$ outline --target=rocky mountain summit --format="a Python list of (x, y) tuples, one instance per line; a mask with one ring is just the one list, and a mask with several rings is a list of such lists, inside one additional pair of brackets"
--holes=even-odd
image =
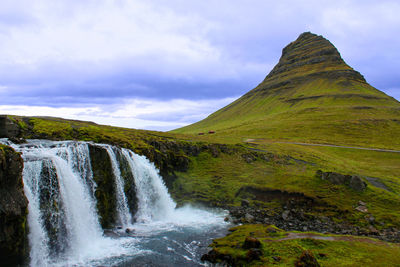
[(282, 90), (292, 88), (297, 84), (303, 82), (307, 82), (311, 79), (324, 77), (329, 79), (346, 78), (352, 80), (359, 82), (366, 83), (364, 77), (345, 63), (336, 47), (328, 40), (321, 36), (309, 32), (305, 32), (299, 36), (296, 40), (287, 45), (282, 51), (282, 55), (278, 63), (267, 76), (258, 88), (251, 93), (259, 91), (278, 89)]

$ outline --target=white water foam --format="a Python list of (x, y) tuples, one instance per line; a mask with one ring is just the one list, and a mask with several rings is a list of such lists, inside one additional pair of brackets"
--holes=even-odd
[[(112, 239), (104, 237), (98, 218), (95, 201), (92, 196), (86, 179), (92, 180), (87, 144), (75, 142), (58, 142), (48, 146), (45, 142), (38, 145), (16, 148), (23, 152), (23, 157), (25, 161), (24, 176), (25, 193), (29, 201), (29, 210), (28, 221), (30, 232), (29, 239), (31, 251), (30, 255), (31, 261), (31, 266), (50, 266), (83, 265), (90, 260), (107, 256), (119, 255), (123, 249), (121, 244)], [(59, 188), (54, 188), (59, 192), (62, 199), (62, 207), (65, 214), (67, 233), (67, 250), (65, 254), (56, 257), (50, 256), (48, 243), (50, 239), (46, 233), (39, 202), (39, 188), (38, 184), (41, 178), (42, 166), (44, 160), (50, 161), (57, 173)]]
[(127, 149), (122, 149), (122, 153), (127, 159), (135, 178), (136, 191), (139, 204), (136, 218), (138, 222), (149, 222), (162, 220), (172, 216), (176, 205), (170, 196), (166, 187), (156, 168), (146, 157), (138, 155)]
[(116, 154), (112, 147), (109, 145), (100, 145), (106, 149), (110, 157), (114, 176), (117, 194), (116, 193), (117, 205), (117, 209), (119, 218), (121, 225), (125, 228), (131, 226), (132, 222), (132, 217), (128, 205), (126, 196), (124, 192), (124, 181), (122, 177), (121, 178), (121, 173)]

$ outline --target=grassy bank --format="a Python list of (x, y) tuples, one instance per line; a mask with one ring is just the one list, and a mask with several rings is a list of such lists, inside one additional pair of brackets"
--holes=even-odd
[[(215, 262), (227, 261), (236, 266), (317, 266), (315, 265), (307, 265), (303, 256), (305, 252), (322, 266), (400, 266), (400, 246), (397, 244), (387, 243), (374, 239), (349, 236), (331, 235), (321, 234), (309, 232), (287, 232), (270, 225), (244, 225), (230, 229), (231, 233), (225, 237), (214, 240), (212, 245)], [(253, 248), (246, 247), (245, 242), (246, 238), (253, 241)]]

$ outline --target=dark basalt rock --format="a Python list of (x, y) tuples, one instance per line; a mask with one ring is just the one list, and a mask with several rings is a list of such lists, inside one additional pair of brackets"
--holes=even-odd
[(6, 266), (12, 266), (22, 263), (25, 259), (27, 252), (27, 241), (26, 237), (27, 231), (27, 227), (26, 223), (27, 217), (27, 208), (28, 202), (23, 192), (23, 182), (22, 177), (23, 161), (19, 154), (9, 147), (0, 145), (0, 230), (0, 262)]
[(131, 169), (128, 162), (125, 157), (124, 158), (120, 152), (118, 152), (117, 155), (117, 160), (118, 160), (121, 173), (121, 176), (124, 180), (124, 191), (127, 198), (127, 203), (131, 214), (136, 214), (136, 213), (138, 209), (138, 200), (136, 194), (136, 188), (133, 173), (132, 175)]
[(20, 135), (21, 130), (20, 129), (17, 124), (16, 124), (6, 115), (0, 115), (0, 138), (14, 138)]
[(251, 237), (246, 237), (245, 241), (244, 242), (242, 247), (245, 249), (259, 248), (261, 247), (261, 243), (257, 238)]
[(111, 228), (115, 224), (117, 219), (116, 208), (116, 191), (113, 172), (111, 161), (109, 155), (105, 149), (99, 146), (93, 145), (89, 145), (89, 150), (91, 163), (93, 174), (93, 178), (97, 185), (95, 193), (95, 196), (97, 200), (97, 208), (100, 218), (100, 222), (103, 229)]
[(203, 261), (207, 261), (213, 263), (220, 263), (224, 264), (221, 266), (227, 266), (225, 265), (232, 266), (237, 266), (234, 264), (234, 260), (231, 255), (219, 253), (219, 252), (213, 249), (214, 250), (212, 250), (206, 254), (202, 255), (201, 260)]
[(338, 185), (345, 185), (354, 190), (360, 192), (364, 191), (366, 189), (367, 185), (359, 176), (351, 175), (344, 175), (339, 173), (333, 172), (324, 172), (320, 170), (316, 171), (316, 176), (324, 180), (330, 181), (332, 183)]
[(67, 243), (65, 239), (67, 230), (65, 214), (61, 211), (63, 210), (56, 169), (54, 167), (51, 161), (45, 161), (42, 168), (38, 185), (40, 193), (40, 199), (39, 199), (41, 214), (47, 232), (49, 237), (51, 252), (57, 254), (65, 250)]

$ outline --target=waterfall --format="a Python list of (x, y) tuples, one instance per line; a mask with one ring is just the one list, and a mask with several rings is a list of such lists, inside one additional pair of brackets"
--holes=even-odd
[(123, 227), (125, 228), (131, 225), (132, 221), (132, 217), (129, 209), (126, 196), (124, 190), (124, 181), (122, 177), (121, 178), (121, 173), (119, 165), (117, 159), (116, 153), (113, 148), (109, 145), (100, 145), (106, 149), (110, 157), (113, 171), (114, 175), (117, 194), (116, 193), (117, 203), (117, 208), (119, 220)]
[[(29, 208), (28, 219), (31, 266), (44, 266), (53, 265), (57, 262), (74, 259), (74, 264), (92, 256), (94, 250), (101, 251), (106, 248), (110, 239), (104, 236), (99, 221), (99, 215), (96, 207), (97, 201), (95, 196), (97, 185), (93, 178), (88, 142), (79, 142), (69, 141), (57, 142), (41, 140), (30, 140), (27, 144), (18, 145), (6, 142), (22, 154), (24, 161), (23, 179), (25, 193), (29, 201)], [(102, 148), (107, 151), (111, 163), (114, 179), (116, 208), (118, 217), (115, 223), (127, 227), (132, 225), (132, 216), (142, 223), (166, 218), (173, 213), (175, 205), (155, 167), (145, 157), (137, 155), (129, 150), (101, 144), (91, 144)], [(131, 214), (124, 189), (125, 183), (121, 173), (118, 155), (127, 161), (134, 179), (138, 204), (138, 210), (136, 214)]]
[[(156, 235), (160, 231), (173, 231), (177, 225), (181, 232), (182, 227), (204, 227), (223, 223), (221, 216), (204, 211), (187, 207), (175, 210), (176, 206), (155, 166), (143, 156), (140, 156), (129, 150), (103, 144), (94, 144), (89, 142), (30, 140), (25, 144), (15, 144), (0, 138), (2, 143), (12, 146), (16, 151), (21, 152), (24, 162), (23, 177), (25, 194), (29, 202), (28, 209), (28, 218), (30, 254), (30, 266), (113, 266), (125, 261), (125, 257), (142, 256), (149, 253), (147, 240), (141, 250), (138, 242), (147, 236)], [(103, 215), (110, 210), (99, 210), (99, 204), (115, 208), (112, 224), (116, 229), (102, 229), (100, 222)], [(106, 188), (111, 189), (105, 193), (104, 180), (97, 180), (99, 173), (107, 172), (107, 177), (114, 180), (107, 180)], [(101, 202), (101, 194), (113, 192), (112, 199)], [(99, 152), (104, 163), (94, 164), (94, 155)], [(166, 254), (170, 250), (169, 246), (178, 245), (173, 239), (165, 247)], [(185, 262), (189, 256), (183, 255), (181, 260)], [(161, 244), (170, 241), (163, 238)], [(125, 228), (129, 228), (128, 234), (125, 233)], [(132, 231), (138, 235), (129, 235)], [(118, 229), (121, 224), (123, 229)]]
[(97, 216), (95, 201), (91, 192), (95, 183), (92, 179), (88, 148), (87, 143), (77, 142), (43, 142), (33, 141), (27, 145), (13, 146), (23, 153), (24, 165), (23, 176), (25, 193), (29, 201), (29, 210), (28, 217), (31, 266), (37, 266), (50, 264), (52, 259), (67, 255), (73, 255), (77, 258), (85, 257), (84, 253), (93, 247), (93, 244), (102, 239), (103, 235)]
[(154, 165), (143, 156), (140, 156), (127, 149), (122, 149), (122, 153), (128, 161), (132, 171), (134, 174), (135, 182), (137, 190), (137, 195), (139, 202), (138, 211), (135, 218), (140, 222), (148, 222), (154, 220), (160, 220), (172, 216), (176, 205), (168, 193), (168, 191), (163, 181)]

